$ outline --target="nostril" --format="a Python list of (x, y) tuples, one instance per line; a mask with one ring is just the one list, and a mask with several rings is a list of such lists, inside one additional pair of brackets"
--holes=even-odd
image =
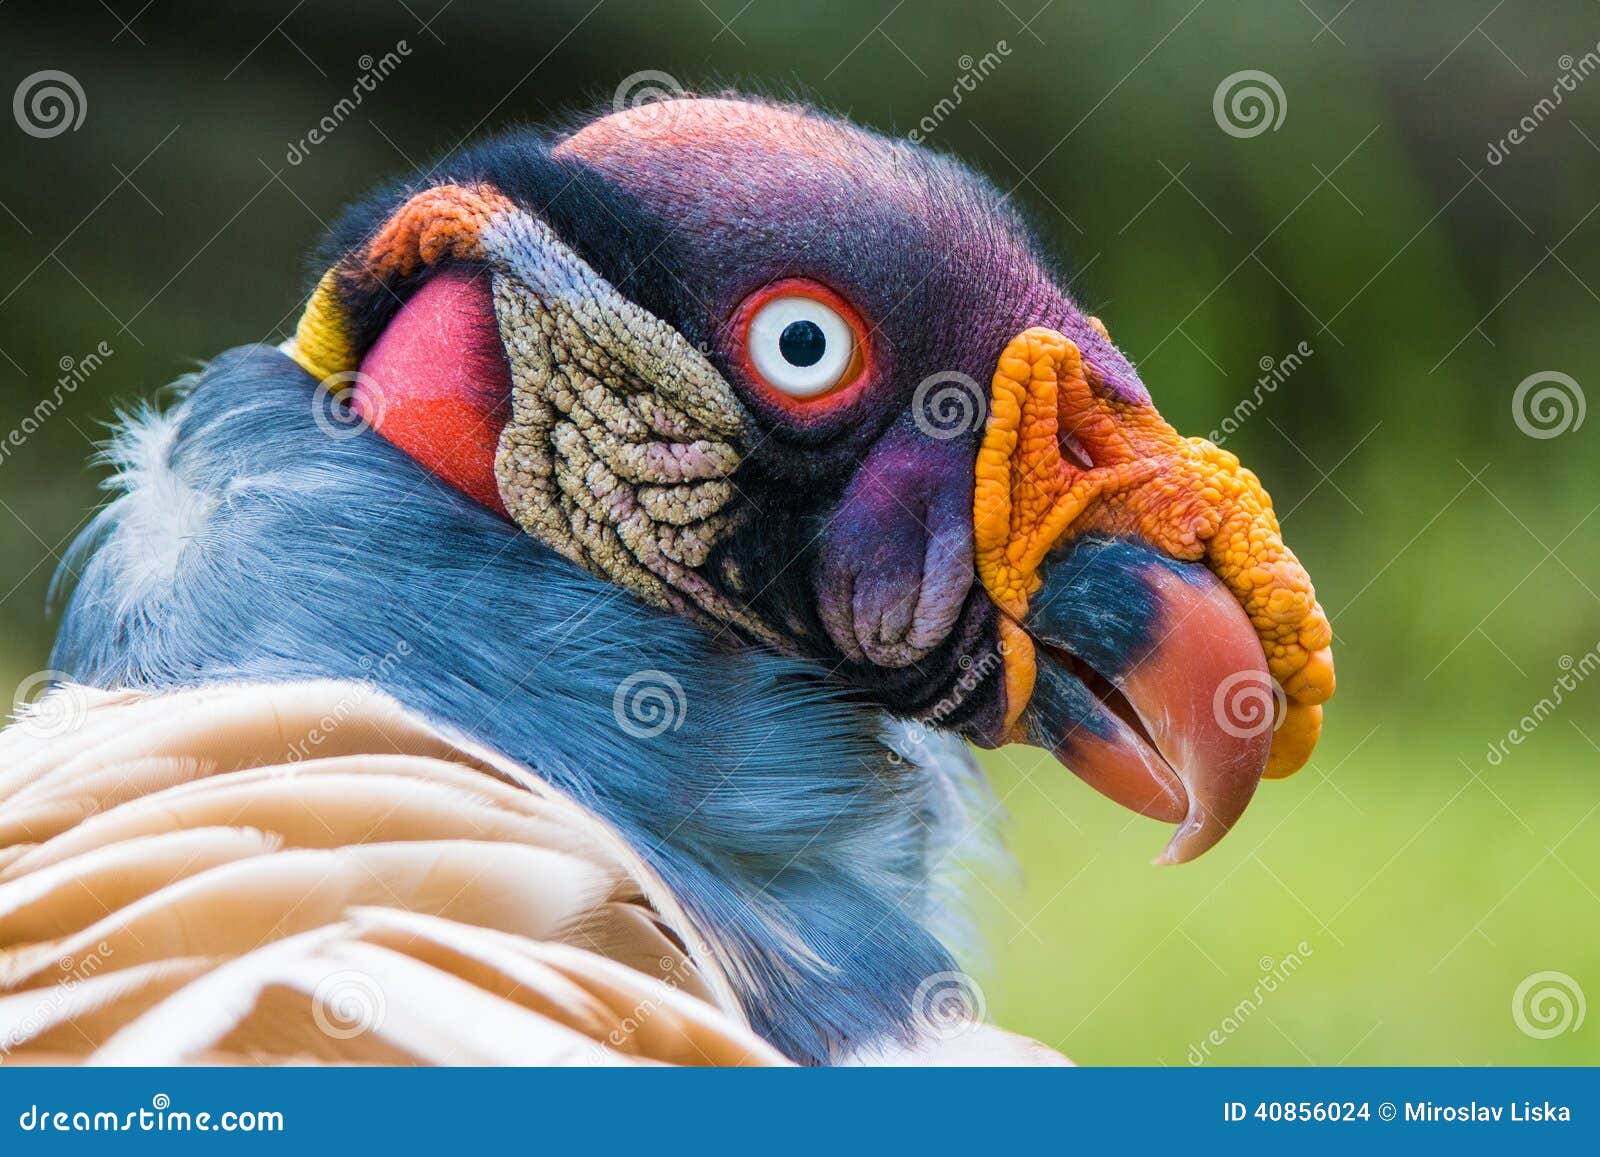
[(1058, 430), (1057, 440), (1060, 453), (1064, 460), (1082, 470), (1093, 469), (1093, 463), (1086, 451), (1072, 431), (1065, 428)]

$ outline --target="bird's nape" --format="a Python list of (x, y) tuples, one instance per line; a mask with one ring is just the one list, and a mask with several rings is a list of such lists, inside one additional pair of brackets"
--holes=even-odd
[[(509, 522), (430, 476), (416, 461), (359, 426), (342, 426), (307, 374), (271, 346), (231, 350), (179, 385), (175, 404), (131, 416), (113, 444), (116, 496), (76, 544), (61, 573), (74, 581), (51, 665), (94, 687), (159, 692), (237, 684), (337, 680), (344, 689), (310, 730), (289, 735), (290, 758), (308, 764), (341, 747), (350, 710), (380, 691), (440, 727), (504, 754), (573, 798), (621, 834), (695, 916), (762, 1035), (796, 1060), (821, 1062), (870, 1041), (906, 1036), (911, 999), (922, 980), (957, 967), (932, 931), (962, 932), (942, 866), (973, 855), (989, 810), (969, 755), (940, 736), (894, 737), (888, 720), (829, 685), (814, 666), (757, 648), (732, 648), (681, 617), (659, 611), (573, 566)], [(665, 715), (645, 712), (665, 695)]]

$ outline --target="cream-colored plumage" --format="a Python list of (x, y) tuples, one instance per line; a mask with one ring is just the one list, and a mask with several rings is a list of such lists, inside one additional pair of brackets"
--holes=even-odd
[(712, 952), (645, 864), (592, 814), (509, 762), (442, 733), (361, 684), (301, 683), (139, 696), (66, 688), (0, 738), (0, 1047), (9, 1061), (76, 1059), (105, 1063), (262, 1062), (783, 1064), (782, 1058), (750, 1032)]
[[(592, 813), (511, 761), (438, 729), (362, 683), (311, 682), (274, 685), (226, 685), (150, 696), (63, 687), (0, 736), (0, 1061), (123, 1064), (236, 1063), (618, 1064), (774, 1065), (788, 1062), (749, 1029), (715, 940), (694, 924), (639, 855)], [(1056, 1054), (997, 1030), (977, 1027), (962, 1040), (930, 1039), (928, 1049), (873, 1054), (877, 1063), (1041, 1063)]]

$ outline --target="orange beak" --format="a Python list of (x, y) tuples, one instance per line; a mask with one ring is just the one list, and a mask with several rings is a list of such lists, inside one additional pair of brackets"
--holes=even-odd
[(1147, 401), (1130, 401), (1111, 392), (1073, 342), (1054, 330), (1035, 328), (1014, 337), (998, 361), (976, 472), (974, 520), (976, 569), (998, 609), (1005, 655), (1007, 739), (1045, 746), (1094, 787), (1136, 811), (1180, 825), (1160, 862), (1190, 860), (1216, 843), (1241, 815), (1262, 776), (1285, 777), (1306, 763), (1320, 733), (1322, 704), (1334, 691), (1330, 627), (1303, 567), (1284, 544), (1268, 494), (1234, 456), (1201, 439), (1182, 439)]

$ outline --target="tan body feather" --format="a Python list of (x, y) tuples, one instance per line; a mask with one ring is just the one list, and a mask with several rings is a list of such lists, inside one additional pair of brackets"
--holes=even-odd
[[(514, 763), (433, 727), (380, 693), (355, 683), (224, 686), (149, 696), (66, 687), (53, 693), (51, 721), (73, 720), (67, 733), (45, 735), (26, 717), (0, 735), (0, 1062), (128, 1064), (245, 1063), (774, 1065), (788, 1062), (749, 1029), (714, 938), (695, 926), (644, 861), (600, 819)], [(1037, 1063), (1048, 1051), (988, 1028), (966, 1042), (863, 1058), (894, 1063)]]

